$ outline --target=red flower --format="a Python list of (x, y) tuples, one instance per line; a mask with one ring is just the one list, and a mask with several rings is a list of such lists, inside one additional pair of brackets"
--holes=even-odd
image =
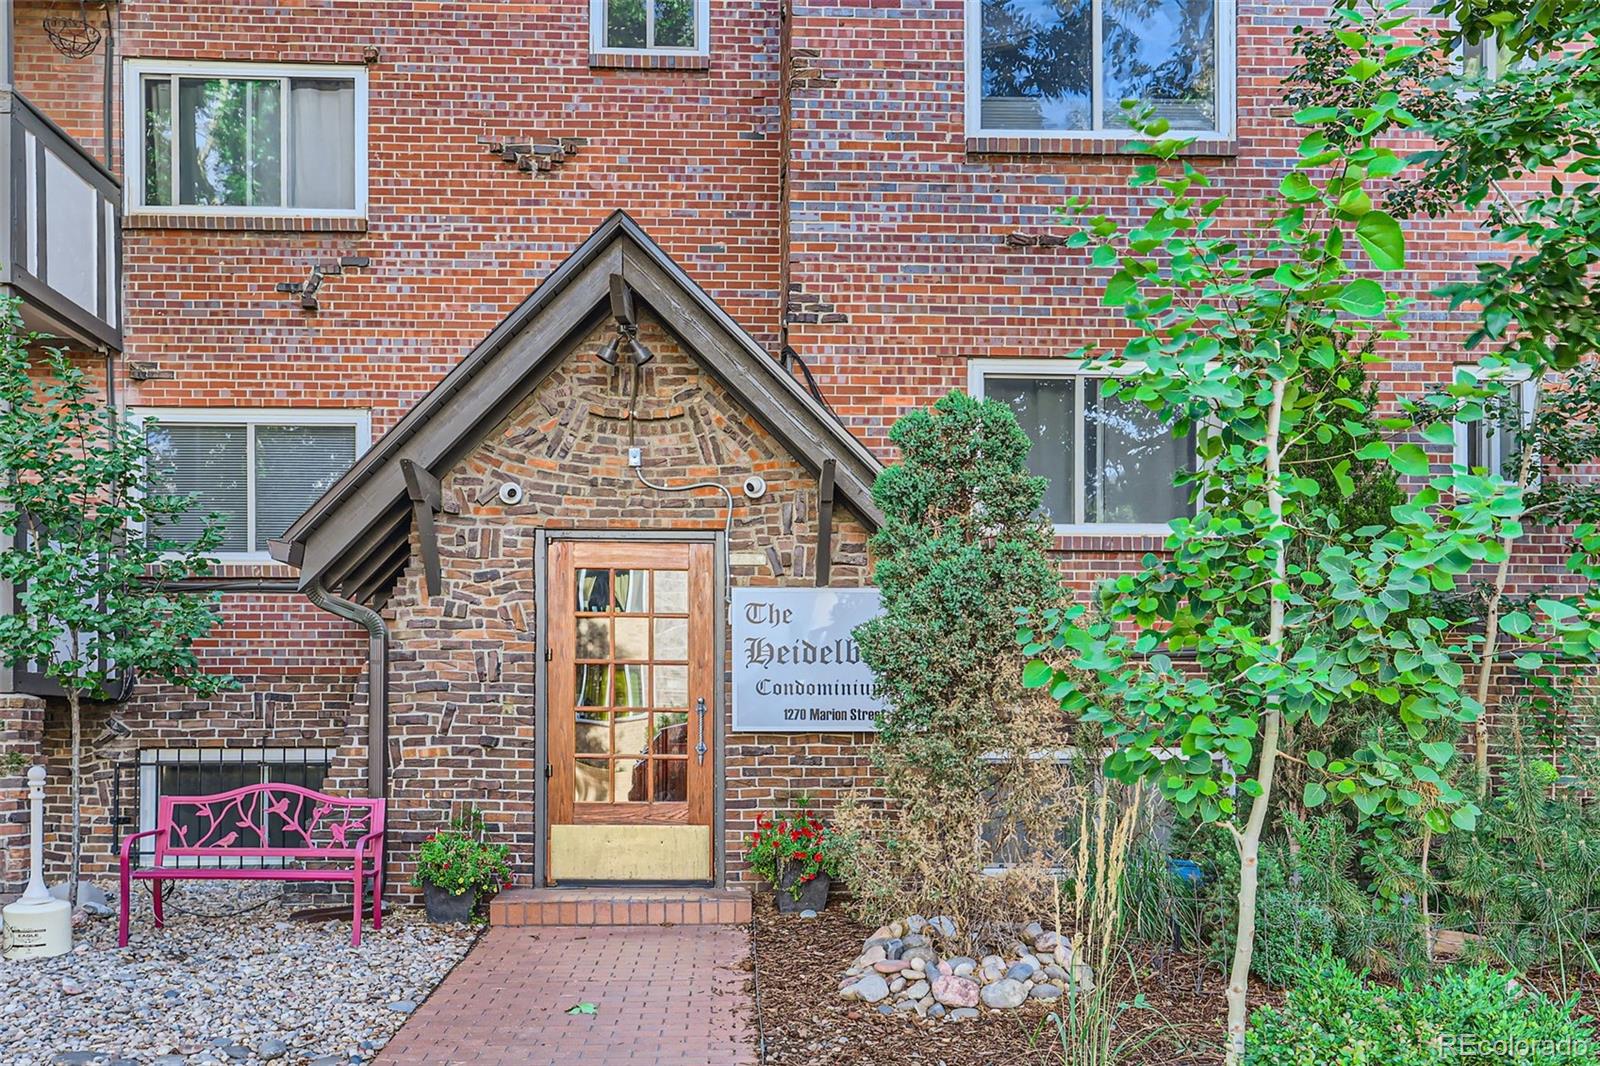
[(812, 854), (812, 860), (820, 864), (823, 860), (823, 854), (819, 851)]

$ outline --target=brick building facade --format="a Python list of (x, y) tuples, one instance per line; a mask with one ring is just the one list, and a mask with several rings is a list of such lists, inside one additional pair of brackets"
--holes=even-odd
[[(14, 87), (125, 181), (121, 234), (122, 346), (111, 358), (115, 400), (133, 416), (179, 425), (223, 413), (330, 426), (374, 447), (620, 209), (774, 365), (792, 348), (847, 431), (884, 461), (894, 418), (951, 390), (1029, 376), (1015, 361), (1053, 358), (1116, 335), (1085, 258), (1049, 240), (1062, 200), (1085, 194), (1110, 213), (1127, 210), (1128, 161), (1114, 128), (994, 132), (992, 118), (1024, 97), (979, 89), (981, 0), (879, 0), (866, 6), (767, 0), (649, 3), (648, 34), (684, 33), (689, 46), (608, 49), (604, 1), (428, 3), (404, 0), (221, 4), (131, 0), (115, 5), (110, 158), (105, 158), (105, 52), (74, 62), (53, 51), (39, 28), (55, 4), (16, 0)], [(459, 802), (475, 802), (516, 846), (519, 880), (539, 880), (535, 546), (541, 531), (655, 529), (717, 534), (725, 514), (715, 491), (670, 500), (636, 486), (624, 459), (634, 436), (615, 418), (614, 377), (594, 356), (608, 330), (602, 315), (556, 370), (431, 470), (452, 503), (436, 517), (444, 595), (428, 595), (412, 527), (397, 571), (383, 558), (376, 601), (391, 632), (389, 762), (398, 861)], [(367, 634), (294, 590), (307, 575), (267, 556), (263, 525), (220, 572), (256, 586), (230, 591), (205, 659), (241, 680), (241, 691), (204, 702), (146, 685), (90, 722), (91, 869), (105, 871), (115, 840), (137, 826), (165, 750), (315, 750), (330, 787), (361, 789), (367, 766)], [(726, 552), (732, 586), (815, 581), (820, 459), (764, 428), (761, 397), (730, 388), (648, 309), (641, 328), (658, 360), (643, 370), (641, 397), (682, 412), (642, 427), (662, 481), (728, 481), (759, 470), (770, 492), (739, 504)], [(1210, 65), (1198, 106), (1213, 126), (1195, 153), (1228, 193), (1275, 188), (1297, 140), (1281, 99), (1292, 26), (1324, 16), (1320, 5), (1200, 0), (1160, 5), (1162, 17), (1199, 24)], [(331, 207), (242, 209), (188, 202), (211, 163), (166, 169), (151, 137), (184, 141), (207, 116), (183, 111), (193, 84), (257, 78), (251, 123), (283, 122), (251, 143), (280, 157), (284, 188), (248, 169), (246, 194), (292, 200), (302, 136), (320, 93), (353, 111), (359, 149), (348, 200)], [(864, 780), (864, 735), (736, 733), (721, 715), (718, 876), (741, 880), (737, 842), (760, 810), (801, 789), (828, 799)], [(1386, 388), (1415, 390), (1461, 363), (1461, 322), (1426, 294), (1469, 268), (1483, 240), (1468, 217), (1414, 223), (1410, 279), (1426, 313)], [(1082, 587), (1159, 545), (1147, 522), (1063, 522), (1057, 545), (1067, 579)], [(867, 516), (841, 501), (831, 545), (834, 585), (864, 583)], [(31, 742), (26, 718), (0, 744), (59, 755), (65, 731), (53, 704)], [(485, 492), (508, 479), (526, 486), (525, 501), (508, 509)]]

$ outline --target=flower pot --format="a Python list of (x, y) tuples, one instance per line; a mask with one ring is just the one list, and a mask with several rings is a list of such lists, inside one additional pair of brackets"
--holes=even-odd
[(476, 901), (476, 894), (471, 891), (451, 893), (440, 887), (432, 884), (424, 885), (425, 911), (430, 921), (441, 924), (465, 924), (472, 918)]
[(801, 882), (802, 867), (787, 863), (781, 868), (775, 894), (778, 911), (785, 913), (798, 913), (805, 910), (820, 911), (825, 908), (831, 882), (829, 875), (819, 872), (815, 878), (808, 882)]

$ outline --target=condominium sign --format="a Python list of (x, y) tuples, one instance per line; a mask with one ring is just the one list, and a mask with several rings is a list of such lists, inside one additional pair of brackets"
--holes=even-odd
[(871, 588), (735, 588), (732, 607), (733, 667), (733, 730), (748, 732), (802, 732), (875, 731), (875, 717), (886, 708), (878, 695), (875, 676), (863, 660), (851, 631), (880, 612), (879, 590)]

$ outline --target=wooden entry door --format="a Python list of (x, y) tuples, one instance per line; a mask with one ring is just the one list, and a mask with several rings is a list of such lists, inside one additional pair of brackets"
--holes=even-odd
[(716, 714), (714, 652), (715, 585), (713, 545), (706, 543), (557, 540), (550, 547), (548, 596), (550, 665), (548, 671), (549, 826), (546, 883), (582, 881), (703, 882), (713, 880), (713, 804)]

